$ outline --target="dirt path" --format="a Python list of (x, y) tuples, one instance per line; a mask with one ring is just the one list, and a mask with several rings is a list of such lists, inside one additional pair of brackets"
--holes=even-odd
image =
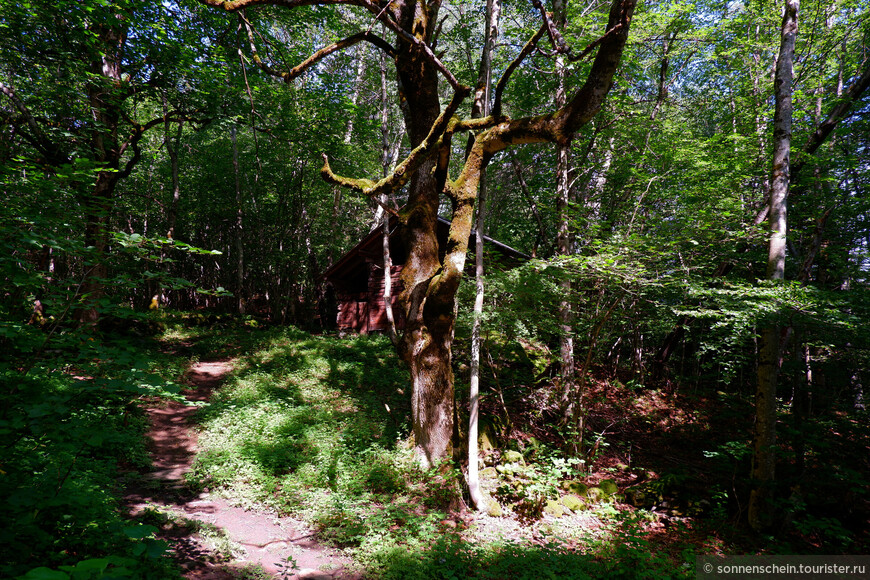
[[(193, 495), (184, 484), (184, 474), (191, 468), (197, 449), (197, 433), (189, 424), (198, 408), (175, 402), (146, 410), (151, 422), (149, 433), (153, 469), (140, 484), (128, 489), (126, 497), (127, 506), (132, 514), (137, 514), (149, 507), (185, 524), (168, 527), (164, 534), (183, 569), (185, 578), (201, 580), (225, 580), (250, 577), (242, 571), (257, 565), (272, 576), (294, 580), (359, 580), (362, 576), (347, 569), (351, 561), (332, 550), (317, 543), (312, 532), (300, 521), (265, 512), (249, 511), (233, 506), (224, 499), (207, 493)], [(187, 380), (190, 389), (184, 392), (188, 400), (206, 402), (232, 369), (232, 361), (198, 362), (190, 367)], [(220, 538), (221, 553), (215, 554), (216, 537)], [(291, 574), (284, 567), (289, 561)]]

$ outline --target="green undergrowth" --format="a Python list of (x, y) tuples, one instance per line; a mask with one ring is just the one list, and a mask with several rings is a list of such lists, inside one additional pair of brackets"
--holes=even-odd
[(166, 545), (155, 536), (156, 529), (124, 518), (121, 501), (126, 474), (135, 474), (149, 467), (144, 438), (146, 422), (141, 405), (151, 399), (179, 397), (173, 379), (178, 369), (170, 358), (162, 358), (152, 341), (139, 334), (57, 327), (49, 338), (26, 350), (17, 342), (0, 357), (0, 382), (3, 386), (3, 404), (0, 408), (0, 577), (49, 578), (174, 578), (177, 574), (165, 554)]
[(583, 547), (587, 554), (555, 537), (544, 546), (527, 543), (476, 543), (449, 509), (458, 504), (461, 485), (456, 471), (445, 466), (425, 472), (418, 467), (409, 448), (410, 411), (407, 373), (386, 337), (354, 337), (314, 336), (294, 328), (253, 329), (249, 327), (237, 334), (227, 333), (209, 339), (244, 345), (245, 353), (235, 359), (233, 373), (198, 415), (200, 452), (187, 481), (191, 487), (219, 492), (244, 505), (263, 505), (307, 520), (324, 540), (347, 550), (371, 578), (664, 578), (685, 576), (688, 572), (668, 557), (653, 557), (640, 528), (634, 526), (621, 540), (616, 523), (607, 539)]

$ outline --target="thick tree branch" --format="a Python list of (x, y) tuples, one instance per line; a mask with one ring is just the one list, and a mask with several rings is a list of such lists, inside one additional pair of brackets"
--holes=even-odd
[(576, 131), (599, 111), (612, 85), (616, 70), (620, 62), (629, 31), (629, 26), (637, 0), (617, 0), (612, 4), (606, 32), (602, 38), (590, 71), (584, 84), (564, 108), (556, 113), (555, 119), (558, 125), (557, 132), (560, 142), (567, 142)]
[(423, 52), (433, 65), (440, 72), (455, 91), (459, 91), (467, 88), (459, 82), (432, 50), (428, 44), (407, 31), (401, 26), (382, 9), (369, 0), (359, 0), (361, 6), (365, 7), (377, 17), (385, 26), (394, 32), (401, 38), (407, 42), (414, 45)]
[(544, 22), (543, 27), (547, 32), (551, 42), (557, 53), (566, 55), (570, 61), (575, 62), (581, 60), (587, 56), (599, 45), (606, 39), (628, 23), (617, 23), (615, 26), (609, 27), (605, 34), (589, 44), (580, 54), (574, 54), (571, 47), (569, 47), (553, 21), (549, 13), (548, 14), (540, 0), (534, 0), (534, 5), (540, 12)]
[(533, 0), (533, 5), (537, 8), (540, 13), (544, 23), (543, 25), (550, 39), (551, 43), (557, 52), (567, 54), (569, 50), (563, 38), (558, 30), (549, 13), (548, 13), (540, 0)]
[(62, 155), (58, 147), (44, 132), (24, 102), (22, 101), (13, 88), (0, 81), (0, 93), (4, 94), (12, 103), (22, 116), (31, 133), (29, 136), (22, 134), (25, 138), (38, 152), (44, 156), (54, 164), (61, 162), (66, 161), (66, 156)]
[(383, 194), (391, 194), (402, 188), (414, 173), (429, 156), (437, 153), (441, 150), (440, 143), (448, 129), (448, 125), (457, 123), (453, 116), (461, 103), (470, 93), (470, 88), (464, 86), (464, 90), (456, 91), (451, 101), (438, 117), (423, 142), (411, 151), (406, 159), (400, 164), (394, 168), (391, 174), (377, 182), (365, 178), (357, 179), (342, 177), (335, 174), (331, 169), (327, 157), (324, 153), (324, 165), (321, 171), (322, 178), (330, 183), (357, 191), (375, 199)]
[[(414, 45), (421, 50), (443, 76), (455, 91), (464, 87), (438, 58), (427, 44), (402, 28), (391, 16), (388, 11), (381, 7), (371, 0), (198, 0), (203, 4), (224, 9), (229, 12), (235, 12), (252, 6), (273, 5), (288, 8), (321, 5), (345, 5), (358, 6), (366, 9), (388, 28), (404, 40)], [(360, 33), (366, 35), (365, 39), (383, 48), (375, 42), (376, 36), (367, 37), (369, 33)], [(322, 58), (334, 50), (320, 56)]]
[(856, 80), (844, 94), (842, 99), (831, 111), (827, 117), (810, 137), (802, 150), (802, 154), (798, 161), (792, 164), (791, 171), (792, 176), (796, 176), (811, 157), (826, 140), (840, 121), (845, 117), (850, 107), (870, 86), (870, 61), (867, 61), (865, 69), (861, 76)]
[(228, 12), (235, 12), (250, 7), (268, 5), (280, 6), (286, 8), (293, 8), (305, 6), (324, 5), (337, 5), (341, 4), (363, 6), (361, 2), (350, 0), (198, 0), (202, 3), (209, 6), (220, 8)]

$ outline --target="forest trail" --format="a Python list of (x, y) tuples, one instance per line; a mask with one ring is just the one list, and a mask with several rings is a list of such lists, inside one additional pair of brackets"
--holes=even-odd
[[(199, 407), (170, 402), (163, 405), (146, 409), (151, 425), (148, 432), (153, 469), (140, 484), (127, 490), (125, 501), (132, 515), (136, 515), (149, 508), (164, 514), (181, 525), (170, 526), (159, 536), (170, 543), (170, 550), (175, 553), (186, 579), (205, 580), (228, 580), (253, 577), (245, 571), (258, 565), (271, 576), (291, 580), (359, 580), (363, 575), (346, 570), (351, 560), (316, 542), (314, 534), (303, 522), (263, 511), (248, 510), (231, 505), (227, 500), (206, 492), (195, 494), (184, 485), (184, 476), (191, 468), (197, 452), (198, 434), (190, 424)], [(189, 369), (186, 380), (188, 387), (184, 392), (187, 399), (196, 402), (207, 402), (233, 368), (231, 359), (194, 363)], [(223, 537), (221, 553), (216, 553), (213, 543), (202, 536), (203, 529), (209, 537)]]

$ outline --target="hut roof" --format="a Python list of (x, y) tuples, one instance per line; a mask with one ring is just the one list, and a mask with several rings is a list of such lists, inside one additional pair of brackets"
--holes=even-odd
[[(378, 227), (367, 234), (358, 244), (348, 251), (334, 263), (320, 277), (333, 283), (343, 279), (353, 279), (366, 274), (368, 263), (383, 263), (382, 229)], [(407, 254), (399, 236), (396, 235), (398, 229), (396, 218), (391, 218), (390, 243), (390, 251), (394, 265), (404, 264)], [(484, 244), (491, 247), (497, 252), (514, 261), (523, 261), (531, 259), (531, 257), (503, 243), (484, 235)], [(438, 233), (439, 247), (443, 253), (445, 247), (450, 224), (448, 220), (438, 216)], [(471, 232), (469, 243), (469, 248), (473, 253), (475, 245), (475, 231)]]

